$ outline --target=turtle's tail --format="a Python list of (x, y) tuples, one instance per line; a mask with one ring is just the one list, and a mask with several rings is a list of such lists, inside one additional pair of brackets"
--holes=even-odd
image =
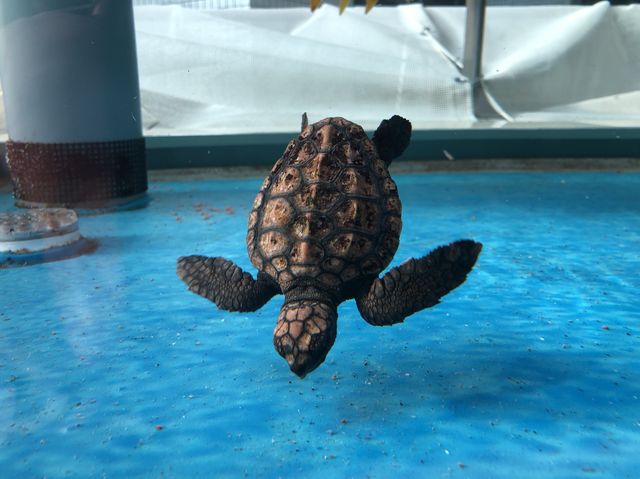
[(335, 307), (323, 302), (315, 301), (302, 300), (285, 303), (282, 307), (274, 333), (273, 342), (277, 351), (288, 363), (291, 370), (301, 378), (318, 367), (325, 359), (335, 340), (337, 331), (337, 311)]

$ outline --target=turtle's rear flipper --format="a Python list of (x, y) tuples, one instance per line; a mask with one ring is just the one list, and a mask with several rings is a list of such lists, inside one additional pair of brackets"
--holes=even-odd
[(409, 121), (395, 114), (391, 119), (383, 120), (375, 132), (372, 140), (375, 145), (380, 157), (388, 166), (393, 160), (402, 154), (409, 144), (410, 140), (412, 127)]
[(409, 315), (438, 303), (440, 298), (464, 282), (474, 264), (482, 248), (482, 244), (469, 240), (460, 240), (449, 245), (440, 247), (420, 259), (411, 259), (391, 270), (380, 279), (376, 279), (368, 290), (356, 297), (358, 308), (364, 319), (371, 324), (380, 326), (391, 325), (402, 321)]
[(230, 261), (220, 257), (188, 256), (177, 259), (177, 274), (188, 286), (189, 290), (212, 301), (221, 309), (229, 311), (253, 311), (257, 310), (276, 294), (280, 293), (278, 287), (263, 273), (259, 273), (257, 280)]

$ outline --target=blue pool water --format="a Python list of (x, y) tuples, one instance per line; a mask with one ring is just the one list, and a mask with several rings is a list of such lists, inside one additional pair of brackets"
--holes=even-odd
[[(246, 216), (261, 179), (152, 182), (151, 202), (147, 209), (80, 218), (81, 232), (101, 243), (95, 253), (70, 260), (0, 271), (0, 476), (5, 477), (302, 477), (607, 478), (636, 478), (640, 472), (640, 173), (495, 173), (396, 175), (405, 212), (401, 245), (392, 266), (457, 238), (468, 237), (484, 242), (483, 252), (468, 281), (438, 304), (391, 328), (374, 328), (360, 319), (353, 301), (340, 306), (338, 338), (324, 365), (300, 381), (273, 349), (271, 338), (281, 300), (276, 297), (257, 313), (227, 313), (188, 291), (175, 275), (175, 258), (184, 254), (224, 255), (253, 272), (244, 247)], [(10, 209), (10, 195), (0, 195), (0, 210)]]

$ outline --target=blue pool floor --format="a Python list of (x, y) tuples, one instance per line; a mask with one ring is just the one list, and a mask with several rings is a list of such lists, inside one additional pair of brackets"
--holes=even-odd
[[(479, 262), (465, 283), (440, 303), (391, 328), (371, 327), (360, 318), (353, 301), (339, 307), (338, 338), (324, 365), (300, 381), (272, 348), (272, 334), (281, 300), (278, 296), (256, 313), (227, 313), (188, 291), (175, 275), (175, 258), (192, 253), (226, 256), (253, 273), (244, 245), (247, 214), (262, 179), (163, 181), (151, 183), (149, 207), (139, 210), (80, 218), (82, 234), (100, 241), (96, 253), (65, 261), (0, 271), (0, 471), (3, 478), (56, 477), (133, 477), (482, 478), (637, 478), (640, 468), (640, 173), (477, 173), (397, 175), (404, 213), (401, 245), (392, 265), (464, 236), (485, 243)], [(12, 208), (10, 194), (0, 195), (0, 211)]]

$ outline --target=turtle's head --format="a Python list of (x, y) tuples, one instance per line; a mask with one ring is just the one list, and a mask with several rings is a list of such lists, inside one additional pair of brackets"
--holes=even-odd
[(279, 354), (287, 361), (291, 370), (301, 378), (316, 368), (324, 361), (336, 338), (337, 324), (337, 313), (336, 308), (323, 302), (302, 300), (304, 301), (294, 301), (284, 304), (279, 315), (273, 338), (274, 345)]

